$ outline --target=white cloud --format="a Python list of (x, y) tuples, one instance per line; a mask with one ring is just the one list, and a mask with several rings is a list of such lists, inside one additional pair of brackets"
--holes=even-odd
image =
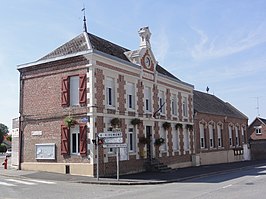
[(194, 59), (201, 60), (209, 59), (227, 56), (236, 53), (249, 49), (255, 46), (266, 42), (266, 38), (265, 31), (266, 28), (264, 24), (262, 24), (255, 29), (251, 30), (243, 29), (235, 31), (228, 31), (224, 36), (220, 35), (217, 36), (213, 39), (209, 38), (209, 36), (202, 30), (192, 27), (190, 28), (193, 30), (199, 35), (200, 39), (198, 43), (194, 45), (194, 47), (190, 50), (191, 55)]

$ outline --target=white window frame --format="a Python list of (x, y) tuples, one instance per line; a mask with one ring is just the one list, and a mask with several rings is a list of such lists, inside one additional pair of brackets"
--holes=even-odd
[(163, 116), (165, 113), (165, 104), (164, 106), (165, 100), (165, 96), (164, 91), (160, 90), (159, 93), (159, 105), (158, 103), (160, 110), (160, 112)]
[(209, 144), (210, 148), (214, 148), (214, 136), (213, 125), (210, 124), (208, 125), (209, 129)]
[(184, 130), (183, 128), (184, 138), (183, 142), (184, 140), (184, 151), (189, 151), (190, 150), (189, 141), (189, 132), (187, 128), (185, 128)]
[(183, 117), (187, 118), (188, 116), (188, 97), (186, 96), (182, 96), (182, 109)]
[(128, 130), (128, 151), (131, 153), (135, 153), (136, 151), (136, 131), (134, 127), (129, 127)]
[(71, 76), (70, 79), (70, 99), (69, 103), (70, 101), (70, 106), (79, 106), (79, 76)]
[(164, 142), (161, 146), (161, 150), (164, 152), (168, 151), (167, 150), (167, 133), (165, 129), (161, 128), (160, 135), (164, 140)]
[(113, 107), (111, 108), (115, 107), (115, 83), (114, 78), (108, 77), (106, 79), (106, 103), (107, 107), (110, 107), (108, 108)]
[(128, 82), (127, 85), (127, 108), (130, 110), (135, 110), (135, 84), (130, 82)]
[(199, 129), (200, 127), (200, 144), (201, 148), (206, 148), (205, 141), (204, 125), (205, 124), (200, 124), (199, 127), (200, 125)]
[(228, 127), (229, 135), (229, 146), (232, 147), (233, 146), (232, 137), (232, 126), (230, 126)]
[(179, 151), (179, 128), (173, 131), (173, 139), (172, 137), (173, 141), (172, 139), (173, 143), (173, 150), (175, 151)]
[[(70, 128), (70, 153), (74, 155), (79, 155), (80, 153), (80, 132), (79, 125), (75, 125), (75, 126)], [(73, 137), (74, 135), (75, 139), (74, 141)]]
[(244, 134), (245, 130), (243, 126), (241, 128), (242, 142), (243, 144), (245, 142), (245, 138)]
[(148, 113), (146, 112), (150, 113), (152, 112), (152, 108), (151, 97), (151, 88), (147, 86), (145, 86), (144, 89), (144, 102), (145, 112)]
[(256, 126), (254, 127), (255, 129), (256, 134), (260, 134), (258, 135), (262, 134), (261, 131), (262, 126)]
[(239, 146), (239, 136), (238, 127), (235, 127), (235, 145), (238, 146)]
[(171, 111), (173, 116), (177, 116), (177, 95), (176, 94), (172, 94), (171, 103)]
[(218, 147), (223, 147), (222, 138), (222, 129), (221, 125), (217, 125), (217, 129), (218, 143)]

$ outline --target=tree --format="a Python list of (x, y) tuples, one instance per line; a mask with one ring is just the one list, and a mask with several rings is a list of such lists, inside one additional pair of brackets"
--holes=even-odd
[(5, 125), (1, 123), (0, 124), (0, 144), (3, 142), (4, 136), (5, 135), (8, 133), (8, 127)]

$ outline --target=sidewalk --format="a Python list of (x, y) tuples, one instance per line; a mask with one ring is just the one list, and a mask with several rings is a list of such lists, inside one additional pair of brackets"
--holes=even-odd
[(127, 175), (120, 176), (119, 182), (116, 177), (112, 178), (100, 178), (98, 182), (97, 179), (92, 177), (71, 175), (46, 172), (30, 171), (23, 171), (10, 168), (8, 170), (4, 170), (2, 166), (0, 169), (0, 175), (8, 177), (25, 178), (29, 178), (46, 180), (57, 181), (65, 181), (78, 183), (97, 184), (120, 185), (139, 185), (158, 184), (176, 182), (180, 182), (188, 180), (195, 178), (200, 177), (222, 173), (231, 172), (242, 169), (247, 169), (250, 167), (257, 166), (266, 165), (266, 160), (260, 161), (247, 161), (231, 163), (211, 165), (202, 166), (196, 167), (182, 168), (174, 170), (170, 172), (164, 173), (146, 172), (142, 173)]

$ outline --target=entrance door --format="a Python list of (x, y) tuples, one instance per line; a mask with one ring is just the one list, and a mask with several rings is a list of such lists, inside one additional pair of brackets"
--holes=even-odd
[(152, 159), (152, 127), (150, 126), (146, 126), (146, 138), (149, 138), (150, 142), (150, 143), (147, 144), (147, 159), (150, 160)]

